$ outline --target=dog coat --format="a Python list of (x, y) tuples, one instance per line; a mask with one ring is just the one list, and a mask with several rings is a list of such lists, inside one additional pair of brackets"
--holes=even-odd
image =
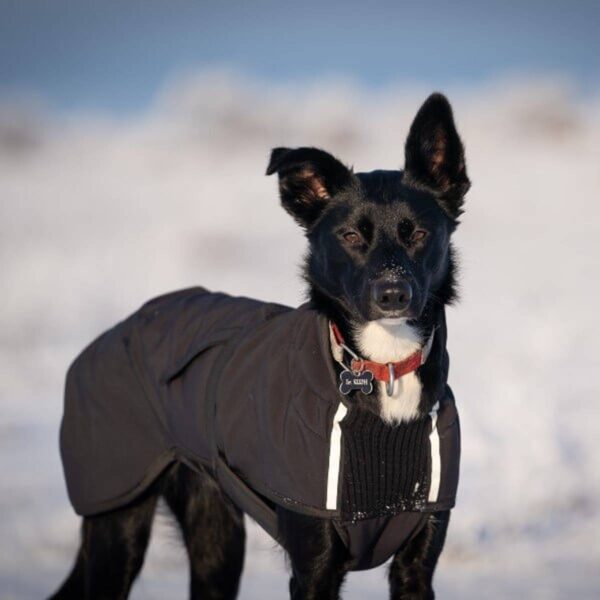
[(369, 568), (382, 563), (419, 530), (428, 513), (453, 507), (458, 481), (460, 444), (458, 418), (452, 394), (448, 386), (427, 419), (390, 426), (377, 416), (348, 402), (338, 389), (337, 375), (331, 353), (328, 320), (308, 304), (294, 308), (192, 288), (156, 298), (90, 344), (75, 360), (67, 373), (64, 413), (59, 441), (69, 497), (77, 514), (92, 515), (118, 508), (138, 497), (170, 463), (179, 459), (194, 469), (209, 467), (233, 502), (277, 539), (277, 505), (308, 515), (331, 519), (353, 558), (353, 569)]

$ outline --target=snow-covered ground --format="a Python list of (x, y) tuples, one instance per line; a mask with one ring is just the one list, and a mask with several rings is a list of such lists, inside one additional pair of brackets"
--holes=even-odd
[[(304, 244), (301, 232), (278, 205), (275, 180), (263, 176), (271, 146), (312, 144), (328, 149), (359, 170), (397, 167), (403, 163), (403, 143), (412, 116), (430, 90), (403, 88), (370, 93), (343, 82), (326, 82), (308, 87), (267, 88), (255, 82), (213, 73), (171, 86), (146, 115), (124, 122), (97, 115), (60, 118), (24, 105), (0, 106), (0, 279), (3, 299), (0, 315), (0, 598), (39, 598), (51, 591), (68, 571), (78, 540), (78, 522), (66, 498), (57, 446), (63, 376), (69, 361), (92, 337), (157, 293), (195, 284), (292, 304), (303, 300), (298, 271)], [(600, 336), (596, 307), (600, 284), (600, 98), (577, 99), (563, 81), (528, 79), (503, 81), (485, 88), (448, 90), (466, 147), (473, 186), (456, 240), (462, 255), (462, 303), (449, 311), (450, 378), (461, 412), (463, 435), (462, 479), (446, 548), (436, 578), (440, 598), (592, 598), (600, 596), (599, 376)], [(145, 570), (134, 591), (135, 599), (186, 598), (185, 555), (165, 517), (158, 519)], [(241, 598), (282, 598), (287, 586), (284, 559), (268, 538), (252, 525)], [(350, 575), (345, 598), (385, 597), (385, 570)]]

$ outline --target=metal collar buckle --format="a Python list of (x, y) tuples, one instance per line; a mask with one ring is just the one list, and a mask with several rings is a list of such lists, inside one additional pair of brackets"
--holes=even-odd
[(391, 397), (393, 393), (394, 384), (395, 378), (394, 368), (393, 363), (388, 363), (387, 366), (388, 366), (389, 378), (387, 382), (386, 383), (386, 391), (388, 396)]

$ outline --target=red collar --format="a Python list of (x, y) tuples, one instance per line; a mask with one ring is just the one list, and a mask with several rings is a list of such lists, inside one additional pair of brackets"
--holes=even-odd
[[(351, 371), (355, 373), (361, 373), (365, 371), (370, 371), (375, 379), (381, 382), (385, 382), (389, 385), (395, 380), (405, 375), (414, 371), (426, 362), (432, 346), (435, 330), (434, 329), (423, 347), (405, 359), (400, 361), (389, 363), (380, 363), (360, 358), (346, 345), (343, 337), (339, 329), (335, 323), (330, 322), (330, 329), (332, 334), (331, 339), (337, 347), (338, 354), (346, 351), (352, 358), (349, 366)], [(344, 364), (342, 359), (341, 363)]]

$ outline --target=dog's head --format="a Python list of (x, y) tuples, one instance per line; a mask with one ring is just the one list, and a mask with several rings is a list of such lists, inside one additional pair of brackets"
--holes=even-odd
[(453, 265), (450, 239), (462, 210), (463, 198), (470, 185), (466, 170), (463, 147), (455, 127), (450, 105), (444, 95), (432, 94), (423, 105), (412, 123), (405, 146), (405, 171), (377, 171), (356, 174), (327, 152), (314, 148), (276, 148), (272, 152), (267, 174), (278, 173), (282, 205), (306, 230), (310, 245), (305, 274), (314, 294), (327, 298), (343, 311), (352, 321), (361, 322), (379, 319), (418, 319), (431, 298), (447, 304), (453, 297)]

